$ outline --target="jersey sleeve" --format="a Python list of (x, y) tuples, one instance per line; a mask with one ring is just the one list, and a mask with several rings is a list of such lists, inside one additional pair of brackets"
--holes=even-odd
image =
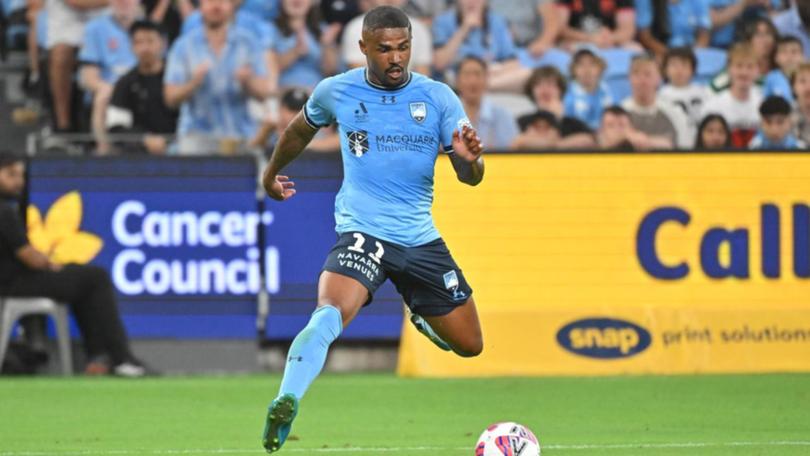
[(458, 26), (455, 22), (455, 18), (454, 13), (450, 12), (448, 13), (444, 13), (438, 16), (434, 21), (432, 27), (433, 48), (440, 48), (446, 44), (452, 37), (458, 28)]
[(89, 64), (100, 65), (102, 60), (103, 50), (102, 52), (103, 40), (99, 35), (99, 31), (98, 22), (93, 21), (88, 24), (85, 29), (85, 33), (83, 37), (82, 45), (79, 52), (78, 60), (85, 64)]
[(440, 134), (441, 145), (446, 153), (453, 153), (453, 148), (452, 140), (454, 131), (459, 130), (465, 125), (472, 126), (457, 95), (445, 84), (440, 84), (436, 91), (436, 101), (441, 111)]
[(639, 30), (651, 28), (653, 20), (653, 16), (652, 5), (651, 0), (635, 0), (636, 20), (636, 26)]
[(516, 58), (517, 54), (517, 50), (506, 20), (502, 17), (494, 14), (490, 15), (492, 26), (491, 32), (497, 44), (496, 60), (500, 62)]
[(308, 100), (303, 110), (305, 120), (312, 128), (317, 129), (327, 126), (334, 122), (335, 118), (334, 111), (334, 94), (332, 93), (334, 86), (335, 78), (331, 77), (323, 80), (316, 86), (312, 94)]
[(182, 46), (184, 42), (182, 39), (175, 42), (170, 51), (166, 60), (166, 68), (164, 76), (164, 83), (176, 85), (188, 82), (191, 78), (191, 71), (186, 61)]

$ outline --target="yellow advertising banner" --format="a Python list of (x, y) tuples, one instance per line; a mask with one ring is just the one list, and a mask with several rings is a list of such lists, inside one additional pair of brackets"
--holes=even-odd
[(486, 158), (486, 178), (474, 189), (456, 181), (451, 165), (443, 158), (437, 165), (434, 215), (440, 231), (474, 290), (484, 332), (485, 352), (475, 359), (463, 359), (439, 350), (406, 323), (401, 344), (399, 374), (407, 376), (593, 375), (609, 374), (810, 371), (810, 154), (673, 154), (491, 155)]

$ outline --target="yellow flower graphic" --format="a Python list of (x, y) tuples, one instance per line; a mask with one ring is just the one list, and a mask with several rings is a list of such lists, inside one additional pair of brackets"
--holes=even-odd
[(80, 231), (80, 226), (83, 215), (83, 208), (81, 196), (76, 190), (62, 196), (52, 205), (44, 220), (38, 208), (33, 205), (28, 205), (27, 212), (28, 236), (32, 246), (49, 256), (54, 263), (65, 264), (70, 263), (85, 264), (90, 262), (99, 252), (103, 246), (103, 241), (98, 237), (90, 233)]

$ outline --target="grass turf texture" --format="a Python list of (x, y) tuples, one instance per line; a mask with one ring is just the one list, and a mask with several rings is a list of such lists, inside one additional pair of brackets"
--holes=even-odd
[[(277, 454), (402, 455), (471, 455), (479, 433), (490, 423), (510, 419), (527, 425), (537, 433), (547, 455), (810, 455), (810, 375), (787, 375), (437, 380), (400, 379), (389, 375), (327, 375), (319, 378), (303, 401), (292, 433), (293, 439)], [(0, 379), (0, 456), (185, 454), (189, 455), (264, 454), (260, 443), (266, 407), (278, 388), (279, 376), (166, 378), (138, 380), (72, 378)]]

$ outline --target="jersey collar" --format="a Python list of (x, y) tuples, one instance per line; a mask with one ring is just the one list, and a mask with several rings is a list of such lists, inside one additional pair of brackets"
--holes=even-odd
[(411, 82), (412, 78), (412, 73), (410, 70), (406, 70), (407, 72), (407, 79), (401, 84), (397, 86), (393, 87), (388, 87), (377, 84), (371, 81), (368, 75), (368, 69), (364, 69), (364, 78), (367, 84), (372, 87), (379, 90), (390, 91), (394, 91), (399, 90), (407, 86)]

